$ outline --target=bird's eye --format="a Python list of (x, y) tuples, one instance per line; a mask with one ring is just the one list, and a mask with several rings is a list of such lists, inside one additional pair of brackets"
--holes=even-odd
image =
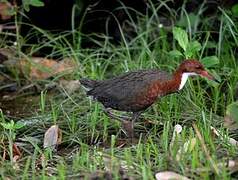
[(200, 66), (196, 66), (195, 69), (202, 69), (202, 67)]

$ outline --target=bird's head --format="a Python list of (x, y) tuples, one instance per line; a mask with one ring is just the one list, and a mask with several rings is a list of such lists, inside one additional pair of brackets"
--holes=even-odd
[(180, 65), (178, 69), (182, 74), (187, 74), (189, 76), (198, 75), (202, 77), (205, 77), (211, 80), (214, 80), (214, 77), (207, 72), (204, 67), (198, 60), (190, 59), (188, 60), (184, 60)]

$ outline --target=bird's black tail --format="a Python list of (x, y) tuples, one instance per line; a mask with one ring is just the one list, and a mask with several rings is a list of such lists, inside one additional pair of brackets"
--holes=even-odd
[(96, 87), (99, 83), (99, 81), (95, 80), (88, 79), (84, 78), (83, 78), (79, 80), (81, 84), (86, 90), (86, 91), (90, 91), (91, 90), (95, 88), (93, 87)]

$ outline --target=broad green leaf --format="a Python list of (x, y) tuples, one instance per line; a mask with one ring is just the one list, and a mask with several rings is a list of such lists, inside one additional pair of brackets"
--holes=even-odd
[(203, 65), (207, 68), (213, 67), (218, 64), (219, 64), (219, 60), (218, 57), (214, 56), (209, 56), (204, 58), (201, 60), (201, 61)]
[(186, 51), (188, 44), (188, 36), (185, 30), (182, 29), (177, 27), (174, 27), (173, 30), (173, 35), (174, 37), (178, 42), (181, 48), (185, 51)]
[(232, 6), (232, 10), (231, 8), (233, 15), (238, 16), (238, 4), (234, 4), (236, 5)]
[(227, 106), (226, 115), (227, 115), (233, 120), (237, 123), (238, 123), (238, 101), (236, 101), (232, 103)]
[(187, 48), (185, 52), (185, 57), (188, 58), (195, 57), (197, 52), (198, 52), (200, 51), (202, 47), (200, 43), (197, 41), (193, 41), (189, 43)]
[(177, 57), (183, 56), (183, 55), (180, 51), (176, 50), (173, 50), (169, 52), (169, 55), (174, 58), (178, 58)]

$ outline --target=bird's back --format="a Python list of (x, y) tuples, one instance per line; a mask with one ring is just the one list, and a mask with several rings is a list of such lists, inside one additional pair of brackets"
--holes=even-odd
[(138, 70), (140, 71), (130, 72), (125, 74), (111, 79), (99, 81), (91, 80), (96, 83), (89, 83), (90, 85), (95, 84), (93, 87), (91, 85), (91, 90), (88, 91), (88, 95), (92, 96), (100, 102), (107, 108), (109, 107), (113, 109), (124, 111), (128, 111), (135, 112), (145, 109), (149, 106), (154, 102), (156, 97), (148, 99), (148, 88), (156, 82), (160, 81), (162, 82), (170, 79), (171, 77), (167, 72), (156, 70)]

